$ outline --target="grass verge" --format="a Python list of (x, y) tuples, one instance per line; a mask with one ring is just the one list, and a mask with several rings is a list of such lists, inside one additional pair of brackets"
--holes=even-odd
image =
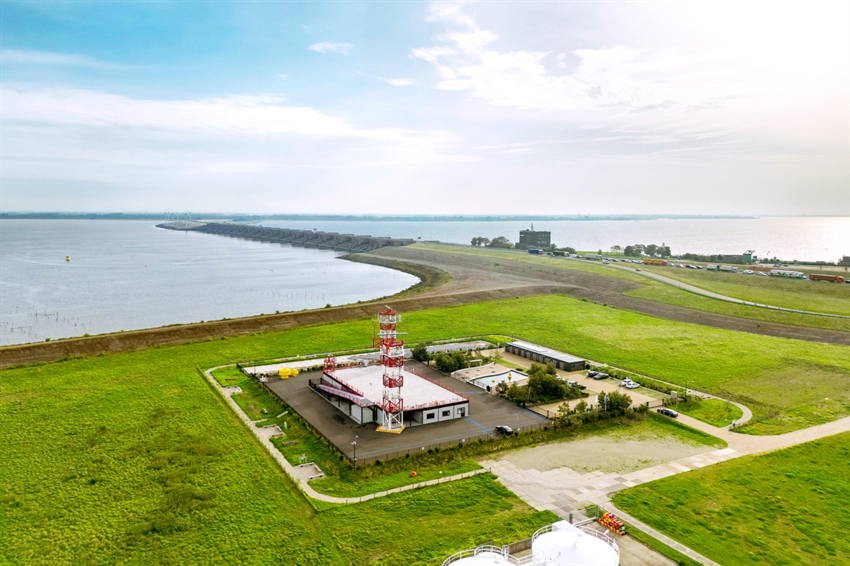
[[(672, 560), (679, 566), (703, 566), (703, 564), (693, 559), (660, 541), (627, 522), (618, 517), (626, 527), (627, 536), (631, 537), (645, 546)], [(585, 514), (589, 517), (597, 516), (597, 513), (601, 515), (604, 511), (598, 509), (596, 505), (592, 505), (585, 510)]]
[(745, 457), (627, 489), (615, 495), (614, 502), (617, 507), (719, 563), (746, 566), (759, 564), (798, 565), (841, 564), (850, 563), (850, 540), (844, 535), (850, 515), (850, 483), (843, 472), (850, 457), (850, 432), (828, 438), (763, 455)]
[[(850, 285), (772, 277), (765, 277), (698, 270), (675, 269), (645, 266), (647, 270), (720, 294), (748, 301), (795, 309), (845, 315), (850, 316)], [(747, 267), (738, 267), (741, 271)]]
[(702, 399), (697, 402), (679, 403), (673, 408), (678, 411), (713, 426), (720, 427), (726, 427), (743, 416), (742, 410), (738, 407), (727, 402), (717, 399)]

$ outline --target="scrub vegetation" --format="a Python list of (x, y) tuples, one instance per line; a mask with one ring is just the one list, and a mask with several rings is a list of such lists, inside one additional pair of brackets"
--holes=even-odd
[(850, 432), (839, 435), (763, 455), (744, 457), (627, 489), (615, 495), (614, 502), (617, 507), (718, 563), (744, 566), (760, 564), (791, 565), (850, 564), (850, 540), (846, 535), (846, 527), (850, 518), (850, 483), (845, 472), (850, 455)]

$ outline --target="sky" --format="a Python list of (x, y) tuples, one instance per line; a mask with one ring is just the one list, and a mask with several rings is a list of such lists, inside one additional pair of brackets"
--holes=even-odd
[(0, 207), (3, 211), (324, 213), (355, 214), (628, 214), (850, 215), (850, 2), (531, 2), (156, 2), (18, 2), (0, 1)]

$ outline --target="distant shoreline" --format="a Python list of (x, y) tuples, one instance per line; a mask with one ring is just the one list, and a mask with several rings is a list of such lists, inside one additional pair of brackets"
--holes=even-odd
[[(228, 220), (236, 222), (255, 222), (267, 220), (325, 221), (404, 222), (493, 222), (516, 221), (615, 221), (690, 220), (742, 220), (764, 218), (787, 218), (820, 217), (828, 218), (833, 216), (793, 215), (789, 216), (715, 215), (677, 215), (673, 214), (637, 215), (350, 215), (284, 214), (257, 215), (213, 213), (198, 213), (191, 216), (196, 220)], [(37, 219), (41, 220), (58, 219), (97, 220), (148, 220), (163, 221), (164, 214), (159, 213), (73, 213), (51, 212), (2, 212), (0, 219)]]

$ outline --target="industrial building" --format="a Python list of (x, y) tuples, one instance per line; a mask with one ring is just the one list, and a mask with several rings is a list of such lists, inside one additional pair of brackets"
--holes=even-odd
[(573, 525), (565, 521), (560, 521), (537, 530), (529, 541), (531, 554), (520, 559), (508, 553), (509, 547), (481, 546), (456, 553), (445, 560), (442, 566), (495, 566), (523, 564), (529, 566), (619, 566), (619, 546), (610, 536), (599, 532), (588, 526)]
[(551, 231), (535, 231), (532, 223), (530, 230), (520, 230), (519, 237), (520, 239), (516, 247), (519, 248), (547, 248), (551, 246)]
[(523, 385), (527, 380), (529, 376), (525, 373), (516, 369), (513, 369), (494, 363), (457, 370), (451, 374), (454, 378), (464, 381), (489, 392), (501, 383)]
[[(321, 382), (311, 382), (311, 387), (337, 408), (359, 424), (370, 423), (384, 423), (385, 417), (382, 401), (385, 390), (383, 384), (383, 365), (368, 365), (357, 367), (332, 369), (328, 365), (323, 372)], [(403, 380), (403, 403), (400, 420), (403, 426), (415, 426), (466, 417), (469, 413), (469, 398), (451, 391), (436, 383), (403, 369), (400, 375)]]
[(586, 360), (578, 357), (541, 346), (521, 341), (509, 342), (505, 347), (505, 352), (528, 359), (534, 362), (542, 364), (554, 363), (555, 368), (570, 372), (575, 371), (585, 370)]
[(358, 423), (379, 422), (379, 432), (400, 433), (406, 427), (433, 423), (462, 418), (469, 414), (469, 398), (405, 369), (405, 354), (404, 341), (397, 338), (397, 324), (402, 321), (400, 315), (389, 306), (378, 314), (379, 331), (372, 341), (378, 346), (380, 365), (362, 364), (358, 367), (338, 368), (336, 359), (329, 355), (325, 361), (321, 381), (316, 383), (310, 380), (310, 387)]

